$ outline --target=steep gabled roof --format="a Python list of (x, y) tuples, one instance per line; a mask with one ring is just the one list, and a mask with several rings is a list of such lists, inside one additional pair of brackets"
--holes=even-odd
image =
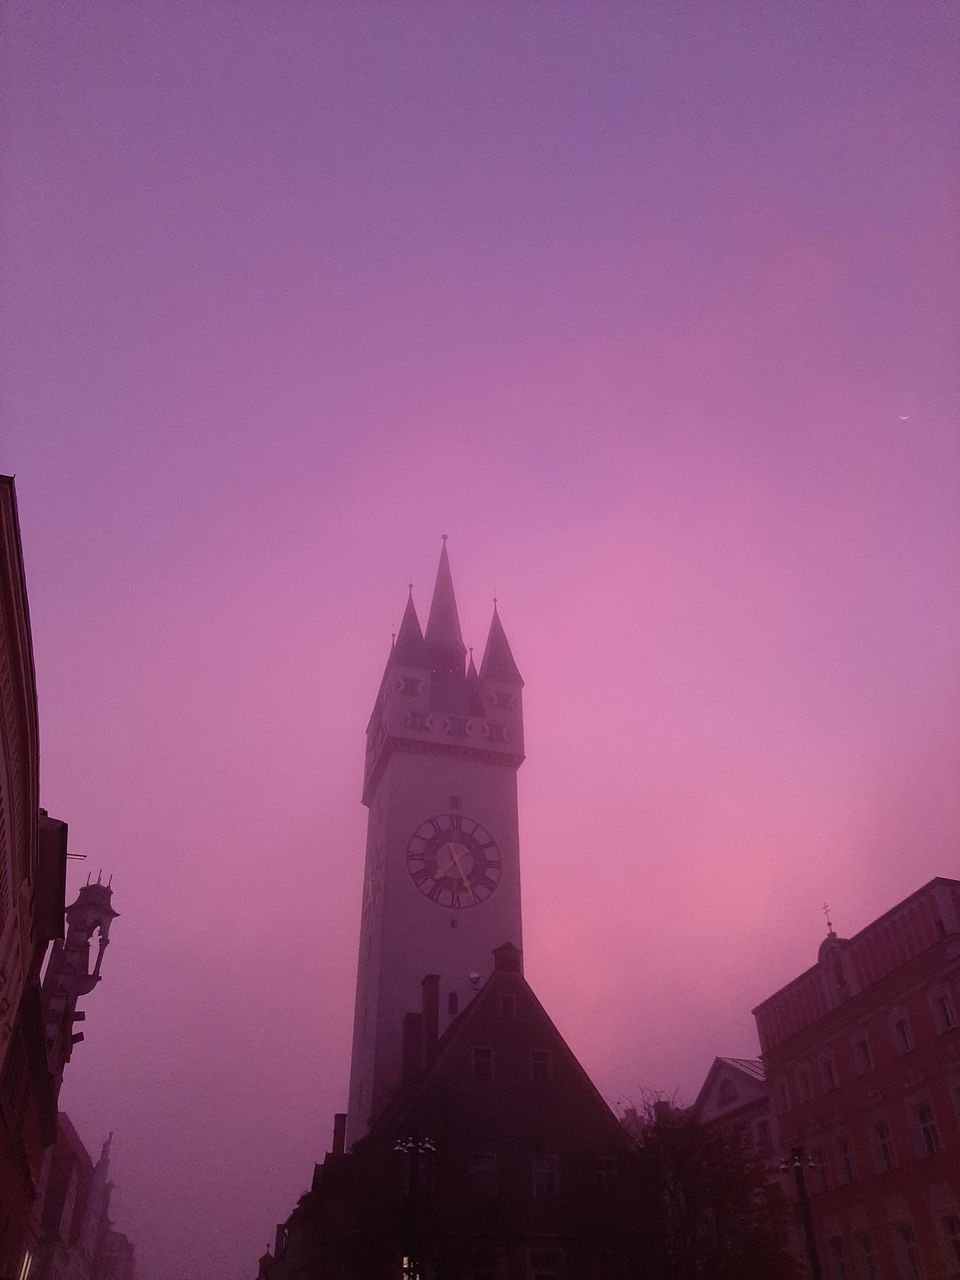
[[(452, 1022), (438, 1042), (432, 1058), (416, 1078), (402, 1088), (374, 1121), (368, 1134), (355, 1145), (354, 1151), (391, 1142), (401, 1127), (422, 1128), (445, 1097), (469, 1095), (473, 1085), (470, 1075), (471, 1051), (475, 1044), (491, 1046), (498, 1055), (525, 1066), (511, 1070), (506, 1062), (497, 1067), (495, 1092), (492, 1088), (486, 1103), (494, 1099), (489, 1124), (508, 1124), (519, 1133), (527, 1125), (550, 1133), (560, 1146), (564, 1145), (564, 1128), (573, 1136), (587, 1130), (613, 1151), (633, 1152), (631, 1141), (520, 972), (520, 951), (508, 943), (496, 950), (497, 967), (479, 992)], [(534, 1047), (551, 1053), (553, 1078), (548, 1089), (532, 1086), (528, 1057)], [(453, 1109), (460, 1122), (476, 1119), (484, 1098), (470, 1097), (469, 1105)], [(515, 1015), (502, 1016), (500, 997), (512, 996), (516, 1003)]]

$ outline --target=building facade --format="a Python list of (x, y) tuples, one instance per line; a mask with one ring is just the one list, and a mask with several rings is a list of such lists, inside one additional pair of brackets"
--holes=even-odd
[(45, 1157), (39, 1199), (34, 1213), (37, 1249), (29, 1280), (135, 1280), (134, 1250), (127, 1237), (113, 1229), (109, 1214), (113, 1186), (109, 1179), (111, 1137), (105, 1141), (98, 1159), (93, 1161), (67, 1115), (60, 1113), (56, 1141)]
[(797, 1245), (815, 1273), (838, 1280), (917, 1280), (960, 1276), (960, 881), (938, 877), (851, 938), (839, 938), (831, 927), (814, 966), (754, 1009), (781, 1149), (795, 1172), (801, 1216), (808, 1215), (809, 1238)]
[(769, 1099), (762, 1060), (718, 1057), (711, 1066), (691, 1110), (692, 1117), (700, 1124), (738, 1128), (748, 1139), (750, 1146), (762, 1160), (771, 1164), (776, 1159), (771, 1122)]
[(423, 974), (440, 974), (439, 1006), (441, 1032), (490, 973), (493, 948), (507, 941), (522, 946), (516, 773), (523, 759), (522, 681), (495, 606), (479, 672), (464, 647), (447, 550), (444, 541), (425, 632), (421, 629), (411, 593), (384, 671), (368, 726), (363, 801), (369, 810), (348, 1113), (348, 1144), (357, 1140), (387, 1104), (401, 1081), (403, 1017), (417, 1003)]
[(62, 937), (67, 847), (67, 825), (49, 817), (39, 808), (39, 740), (36, 686), (24, 568), (13, 479), (0, 476), (0, 1279), (17, 1280), (31, 1264), (29, 1221), (44, 1151), (54, 1140), (56, 1129), (56, 1095), (48, 1065), (41, 1001), (40, 971), (50, 940)]
[(429, 974), (422, 985), (422, 1008), (405, 1018), (403, 1083), (393, 1099), (349, 1153), (336, 1138), (333, 1151), (316, 1170), (312, 1186), (288, 1220), (278, 1227), (275, 1249), (260, 1259), (259, 1280), (328, 1280), (600, 1280), (642, 1276), (643, 1243), (636, 1148), (606, 1105), (522, 976), (520, 951), (508, 943), (496, 949), (493, 974), (443, 1034), (438, 1036), (437, 977)]

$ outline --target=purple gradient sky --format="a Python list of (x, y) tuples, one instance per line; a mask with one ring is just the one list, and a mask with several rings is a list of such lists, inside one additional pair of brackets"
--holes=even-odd
[(112, 870), (120, 918), (62, 1099), (92, 1148), (115, 1128), (116, 1219), (139, 1243), (143, 1280), (247, 1278), (328, 1143), (333, 1112), (345, 1105), (365, 812), (359, 803), (363, 729), (410, 571), (423, 618), (442, 532), (448, 532), (466, 639), (482, 645), (494, 586), (527, 687), (521, 802), (527, 976), (608, 1099), (656, 1088), (692, 1097), (714, 1055), (756, 1052), (750, 1007), (814, 960), (828, 899), (840, 932), (851, 933), (932, 876), (958, 874), (960, 468), (957, 189), (960, 11), (956, 3), (584, 3), (577, 4), (7, 3), (3, 78), (1, 467), (17, 474), (41, 700), (44, 804), (72, 828), (71, 894), (88, 868)]

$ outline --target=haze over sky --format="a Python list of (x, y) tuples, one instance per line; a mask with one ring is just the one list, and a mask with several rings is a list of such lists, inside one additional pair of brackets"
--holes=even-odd
[(443, 532), (447, 533), (466, 642), (482, 646), (494, 591), (526, 685), (527, 761), (519, 775), (526, 970), (533, 987), (608, 1100), (654, 1088), (692, 1099), (715, 1054), (754, 1055), (753, 1005), (815, 961), (828, 900), (838, 932), (849, 935), (935, 875), (958, 876), (960, 486), (957, 172), (960, 5), (944, 2), (723, 3), (53, 3), (4, 5), (0, 469), (16, 474), (38, 670), (44, 806), (71, 825), (70, 898), (90, 869), (113, 873), (118, 920), (61, 1100), (92, 1150), (114, 1129), (115, 1221), (137, 1241), (142, 1280), (248, 1279), (329, 1143), (333, 1112), (345, 1108), (365, 817), (359, 802), (364, 728), (411, 572), (423, 620)]

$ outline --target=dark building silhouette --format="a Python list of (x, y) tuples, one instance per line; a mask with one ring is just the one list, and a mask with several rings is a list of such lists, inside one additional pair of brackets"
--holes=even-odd
[[(118, 914), (112, 907), (112, 888), (98, 879), (95, 884), (88, 883), (80, 889), (77, 900), (65, 910), (67, 929), (65, 939), (54, 944), (42, 985), (42, 1006), (49, 1067), (55, 1090), (58, 1095), (65, 1067), (71, 1058), (74, 1045), (83, 1040), (83, 1033), (75, 1030), (75, 1025), (85, 1019), (85, 1013), (77, 1008), (79, 997), (89, 994), (101, 980), (101, 967), (112, 921)], [(91, 943), (95, 932), (98, 939), (96, 959), (91, 967)]]
[(309, 1277), (506, 1280), (611, 1280), (622, 1275), (633, 1250), (637, 1215), (631, 1142), (557, 1031), (522, 976), (517, 774), (523, 755), (522, 679), (495, 605), (479, 671), (462, 639), (449, 559), (444, 540), (426, 629), (422, 632), (411, 594), (388, 658), (368, 726), (363, 798), (369, 812), (348, 1116), (338, 1118), (333, 1149), (259, 1266), (263, 1280)]
[(404, 1020), (404, 1080), (396, 1096), (350, 1153), (343, 1153), (338, 1122), (333, 1152), (316, 1169), (312, 1187), (277, 1233), (275, 1249), (260, 1260), (259, 1280), (291, 1280), (295, 1276), (388, 1279), (425, 1276), (453, 1280), (612, 1280), (634, 1274), (641, 1248), (635, 1150), (619, 1121), (604, 1102), (522, 976), (519, 950), (508, 943), (496, 950), (494, 974), (439, 1038), (436, 975), (424, 978), (422, 1008)]
[(787, 1162), (787, 1190), (809, 1206), (810, 1247), (799, 1224), (794, 1245), (799, 1257), (820, 1267), (822, 1276), (893, 1280), (960, 1276), (960, 881), (936, 878), (849, 939), (838, 937), (831, 926), (814, 966), (755, 1008), (755, 1013), (781, 1151)]
[(54, 1141), (56, 1129), (56, 1091), (49, 1069), (41, 1003), (40, 972), (50, 940), (62, 937), (68, 828), (39, 809), (39, 739), (36, 686), (26, 587), (13, 479), (0, 476), (0, 1280), (14, 1280), (30, 1262), (28, 1226), (44, 1149)]
[(40, 1197), (34, 1214), (37, 1250), (29, 1280), (135, 1280), (134, 1250), (128, 1239), (113, 1228), (108, 1214), (113, 1186), (109, 1179), (110, 1137), (104, 1142), (99, 1158), (94, 1163), (67, 1115), (60, 1113), (56, 1142), (45, 1158)]

